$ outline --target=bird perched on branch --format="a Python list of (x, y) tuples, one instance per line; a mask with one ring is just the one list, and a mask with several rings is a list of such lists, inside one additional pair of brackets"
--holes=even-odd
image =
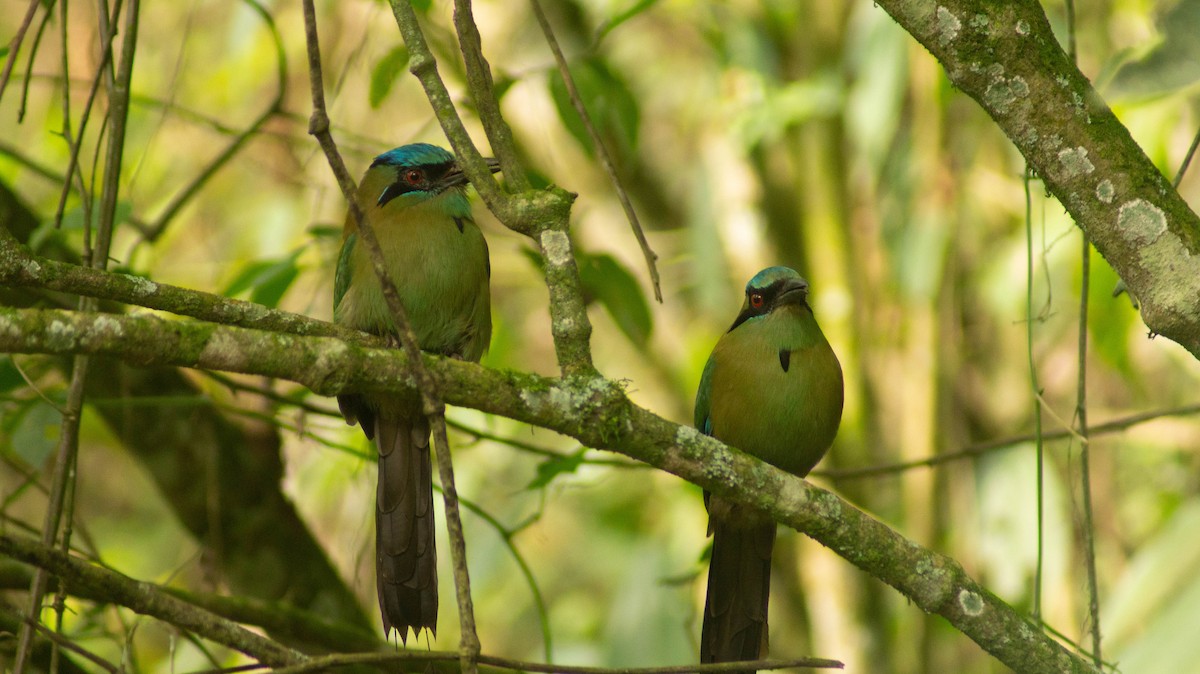
[[(742, 308), (729, 330), (719, 339), (704, 369), (695, 404), (694, 423), (699, 430), (779, 468), (804, 477), (829, 449), (839, 426), (843, 403), (843, 380), (840, 364), (818, 325), (808, 303), (809, 285), (796, 271), (785, 267), (773, 267), (762, 270), (747, 283)], [(713, 542), (701, 639), (701, 663), (761, 659), (767, 652), (767, 619), (771, 555), (777, 526), (767, 515), (752, 508), (704, 492)]]
[[(449, 151), (421, 142), (396, 148), (376, 157), (358, 186), (357, 199), (382, 248), (388, 274), (396, 287), (417, 340), (423, 351), (478, 362), (490, 342), (491, 328), (489, 283), (490, 265), (486, 240), (473, 220), (466, 193), (467, 179)], [(418, 397), (364, 392), (337, 396), (339, 407), (348, 424), (357, 423), (379, 449), (376, 521), (377, 591), (386, 636), (396, 628), (402, 641), (426, 627), (435, 634), (438, 603), (430, 432)], [(347, 215), (335, 279), (334, 322), (370, 333), (395, 337), (396, 326), (352, 214)]]

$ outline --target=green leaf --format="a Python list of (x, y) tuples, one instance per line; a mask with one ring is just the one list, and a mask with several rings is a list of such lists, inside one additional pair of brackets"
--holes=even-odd
[(268, 307), (275, 308), (280, 300), (297, 276), (299, 271), (296, 262), (302, 250), (298, 249), (289, 256), (278, 260), (267, 260), (252, 262), (245, 267), (223, 292), (225, 296), (234, 297), (250, 289), (250, 300)]
[[(601, 60), (592, 58), (583, 60), (571, 65), (571, 71), (581, 99), (601, 137), (608, 144), (616, 143), (615, 147), (609, 146), (617, 154), (628, 154), (636, 145), (640, 116), (636, 99), (626, 84)], [(591, 157), (595, 152), (585, 126), (572, 104), (562, 79), (555, 71), (550, 78), (549, 88), (560, 118), (567, 129)]]
[(61, 429), (61, 415), (58, 411), (41, 399), (33, 399), (18, 415), (10, 436), (12, 452), (31, 466), (42, 466), (56, 447)]
[(595, 42), (599, 43), (611, 32), (622, 24), (646, 11), (657, 4), (658, 0), (636, 0), (631, 6), (603, 22), (596, 32), (596, 37)]
[(378, 108), (383, 100), (390, 92), (394, 84), (405, 70), (409, 57), (406, 47), (401, 45), (394, 48), (385, 55), (375, 66), (371, 75), (369, 93), (369, 106), (374, 109)]
[(572, 454), (549, 458), (538, 465), (535, 476), (526, 487), (527, 490), (537, 490), (545, 487), (559, 475), (575, 473), (582, 462), (588, 448), (581, 448)]
[(597, 301), (605, 307), (618, 326), (637, 347), (644, 347), (652, 330), (652, 318), (647, 301), (635, 277), (615, 259), (607, 254), (599, 255), (583, 254), (579, 262), (580, 274), (584, 292), (587, 299)]
[(414, 10), (421, 13), (428, 13), (432, 5), (432, 0), (410, 0), (410, 3)]
[(1156, 23), (1162, 39), (1138, 57), (1128, 58), (1128, 54), (1119, 54), (1120, 59), (1111, 82), (1111, 92), (1113, 96), (1137, 99), (1145, 99), (1168, 95), (1187, 89), (1200, 80), (1200, 42), (1195, 37), (1200, 34), (1200, 2), (1187, 1), (1176, 3), (1157, 19)]

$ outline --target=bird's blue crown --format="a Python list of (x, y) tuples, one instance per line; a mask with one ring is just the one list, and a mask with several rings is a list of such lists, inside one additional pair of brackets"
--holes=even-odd
[(454, 155), (440, 147), (425, 143), (413, 143), (395, 148), (377, 156), (371, 166), (385, 165), (403, 167), (415, 167), (442, 164), (454, 161)]
[(801, 279), (800, 274), (791, 268), (783, 266), (776, 266), (763, 269), (759, 272), (747, 283), (746, 288), (747, 292), (752, 289), (762, 289), (767, 287), (776, 282), (786, 279)]

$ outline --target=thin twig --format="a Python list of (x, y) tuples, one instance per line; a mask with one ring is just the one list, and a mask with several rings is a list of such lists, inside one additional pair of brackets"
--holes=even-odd
[(471, 0), (455, 0), (454, 23), (464, 61), (468, 87), (485, 132), (511, 190), (519, 193), (530, 188), (530, 184), (518, 157), (510, 128), (502, 115), (496, 95), (489, 65), (482, 52), (481, 38), (473, 16)]
[(1044, 462), (1044, 441), (1042, 429), (1042, 400), (1033, 348), (1033, 254), (1031, 176), (1031, 169), (1027, 164), (1024, 176), (1026, 241), (1026, 345), (1030, 384), (1034, 400), (1034, 431), (1036, 447), (1036, 531), (1036, 561), (1031, 615), (1036, 624), (1041, 625), (1041, 595), (1043, 568)]
[[(543, 637), (545, 658), (547, 663), (553, 663), (552, 634), (549, 619), (548, 611), (541, 591), (532, 570), (517, 547), (513, 539), (518, 530), (514, 530), (505, 526), (496, 518), (473, 502), (463, 499), (462, 503), (464, 507), (473, 512), (496, 530), (509, 551), (531, 590)], [(521, 524), (522, 529), (527, 524)]]
[[(878, 465), (861, 468), (814, 470), (809, 474), (837, 481), (897, 474), (915, 468), (928, 468), (963, 459), (974, 458), (1002, 449), (1036, 440), (1038, 436), (1034, 432), (973, 445), (958, 451), (940, 454), (922, 459)], [(1116, 419), (1090, 427), (1090, 436), (1095, 436), (1125, 430), (1136, 425), (1167, 417), (1200, 414), (1200, 404), (1184, 406), (1136, 414)], [(1077, 430), (1068, 428), (1045, 432), (1041, 437), (1046, 441), (1078, 436)]]
[[(789, 660), (762, 660), (637, 668), (616, 668), (556, 665), (517, 660), (480, 654), (479, 664), (506, 670), (552, 674), (717, 674), (749, 670), (773, 670), (795, 668), (813, 668), (842, 669), (845, 664), (836, 660), (816, 658), (805, 658)], [(306, 663), (274, 670), (274, 674), (301, 674), (355, 665), (392, 663), (397, 662), (433, 662), (453, 660), (458, 654), (448, 652), (430, 651), (423, 652), (401, 651), (393, 653), (373, 653), (334, 655), (315, 658)], [(198, 672), (197, 674), (217, 674), (214, 672)]]
[[(1081, 240), (1081, 275), (1080, 308), (1078, 323), (1078, 338), (1077, 393), (1076, 416), (1080, 441), (1080, 462), (1083, 509), (1083, 522), (1084, 554), (1086, 565), (1089, 597), (1088, 608), (1093, 650), (1092, 655), (1093, 663), (1099, 668), (1103, 668), (1099, 606), (1099, 595), (1095, 553), (1095, 536), (1090, 471), (1090, 449), (1087, 404), (1087, 370), (1088, 324), (1090, 286), (1090, 261), (1091, 243), (1086, 231), (1080, 226)], [(1068, 55), (1073, 63), (1077, 63), (1076, 21), (1074, 0), (1066, 0), (1065, 4), (1068, 35)]]
[(480, 663), (492, 666), (519, 671), (538, 672), (549, 674), (699, 674), (731, 673), (746, 670), (771, 670), (797, 668), (816, 668), (843, 669), (845, 664), (837, 660), (817, 658), (803, 658), (788, 660), (760, 660), (638, 668), (615, 668), (551, 665), (545, 665), (489, 656), (481, 656)]
[[(49, 500), (42, 527), (41, 544), (48, 548), (56, 544), (70, 482), (74, 477), (74, 469), (78, 446), (78, 434), (89, 360), (87, 355), (77, 355), (74, 359), (71, 382), (65, 408), (62, 415), (60, 435), (53, 472)], [(30, 604), (26, 622), (21, 623), (13, 669), (14, 674), (23, 674), (32, 652), (34, 630), (29, 624), (41, 622), (42, 600), (47, 589), (49, 574), (42, 567), (35, 573), (30, 586)], [(69, 549), (69, 540), (63, 540), (63, 550)]]
[(418, 385), (424, 413), (431, 427), (444, 499), (459, 612), (461, 639), (460, 659), (464, 674), (474, 674), (480, 646), (476, 630), (466, 557), (466, 550), (445, 422), (445, 407), (437, 383), (423, 363), (420, 348), (397, 289), (387, 270), (384, 255), (374, 231), (357, 200), (355, 185), (343, 163), (330, 132), (324, 97), (316, 18), (312, 0), (303, 0), (313, 111), (309, 131), (318, 141), (349, 205), (361, 241), (370, 259), (396, 327), (397, 334), (409, 361), (409, 368)]
[(1178, 189), (1195, 155), (1200, 144), (1200, 130), (1198, 130), (1173, 181), (1173, 187)]
[(1094, 664), (1099, 668), (1103, 666), (1101, 643), (1098, 578), (1096, 565), (1094, 519), (1090, 473), (1090, 453), (1091, 449), (1086, 400), (1088, 327), (1091, 246), (1088, 238), (1084, 232), (1081, 237), (1081, 289), (1078, 346), (1078, 373), (1076, 414), (1078, 422), (1078, 433), (1081, 438), (1080, 449), (1080, 461), (1083, 514), (1084, 554), (1086, 562), (1089, 597), (1088, 607), (1093, 649), (1092, 654)]
[(57, 647), (65, 648), (89, 660), (106, 671), (116, 674), (120, 671), (118, 667), (97, 655), (75, 643), (71, 640), (35, 621), (31, 621), (28, 616), (23, 616), (0, 605), (0, 612), (34, 630), (53, 643)]
[[(54, 218), (55, 227), (61, 226), (67, 199), (71, 189), (70, 183), (73, 176), (78, 182), (77, 190), (81, 199), (85, 222), (91, 223), (93, 195), (85, 183), (79, 163), (79, 156), (82, 149), (82, 142), (90, 117), (91, 111), (96, 100), (103, 77), (112, 58), (112, 45), (113, 35), (107, 28), (107, 23), (102, 21), (101, 33), (102, 43), (100, 59), (90, 85), (90, 89), (80, 116), (79, 128), (73, 139), (68, 131), (63, 137), (67, 141), (70, 152), (62, 188)], [(65, 52), (70, 46), (65, 43), (61, 47)], [(99, 16), (106, 17), (105, 11), (101, 11)], [(118, 2), (115, 12), (119, 12), (120, 2)]]
[(34, 38), (30, 53), (27, 62), (25, 75), (22, 82), (20, 101), (17, 116), (18, 124), (23, 123), (27, 107), (32, 70), (38, 49), (46, 28), (53, 16), (51, 7), (47, 7)]
[(640, 222), (629, 197), (621, 182), (607, 148), (593, 123), (571, 74), (566, 60), (555, 36), (553, 29), (538, 0), (530, 0), (531, 7), (554, 57), (571, 102), (587, 131), (602, 165), (616, 193), (644, 256), (651, 279), (656, 300), (662, 304), (663, 299), (659, 274), (656, 263), (658, 256), (649, 245)]
[(107, 265), (111, 239), (117, 223), (115, 222), (126, 131), (129, 111), (129, 94), (136, 51), (140, 9), (140, 0), (130, 0), (125, 15), (125, 26), (121, 53), (116, 75), (108, 89), (109, 109), (109, 129), (107, 151), (105, 159), (104, 181), (101, 199), (100, 222), (96, 242), (98, 257), (93, 257), (92, 267), (104, 269)]
[(2, 71), (0, 71), (0, 100), (2, 98), (16, 61), (24, 37), (33, 20), (34, 15), (39, 5), (42, 4), (41, 0), (31, 0), (26, 13), (13, 38), (9, 44), (9, 52)]

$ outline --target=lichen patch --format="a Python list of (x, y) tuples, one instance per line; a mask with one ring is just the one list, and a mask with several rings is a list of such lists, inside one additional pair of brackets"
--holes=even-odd
[(1094, 170), (1094, 166), (1088, 158), (1088, 150), (1081, 146), (1073, 148), (1064, 148), (1058, 152), (1058, 159), (1064, 173), (1064, 177), (1069, 180), (1083, 175), (1092, 173)]
[(546, 230), (541, 235), (541, 246), (548, 263), (553, 266), (560, 267), (570, 262), (570, 243), (566, 233), (558, 230)]
[(1122, 204), (1118, 212), (1118, 227), (1123, 231), (1136, 243), (1143, 246), (1154, 242), (1167, 230), (1166, 214), (1159, 208), (1146, 200), (1140, 198)]
[(1115, 195), (1115, 190), (1110, 180), (1106, 179), (1097, 184), (1095, 193), (1098, 200), (1106, 204), (1111, 204)]
[(974, 617), (979, 615), (984, 611), (985, 605), (981, 596), (977, 593), (965, 588), (958, 593), (957, 600), (964, 614)]
[(940, 41), (944, 44), (954, 40), (957, 36), (962, 27), (961, 21), (948, 9), (943, 6), (938, 6), (935, 13), (937, 29)]
[(148, 296), (157, 292), (158, 288), (157, 284), (145, 278), (136, 276), (127, 276), (133, 286), (134, 293), (142, 297)]

